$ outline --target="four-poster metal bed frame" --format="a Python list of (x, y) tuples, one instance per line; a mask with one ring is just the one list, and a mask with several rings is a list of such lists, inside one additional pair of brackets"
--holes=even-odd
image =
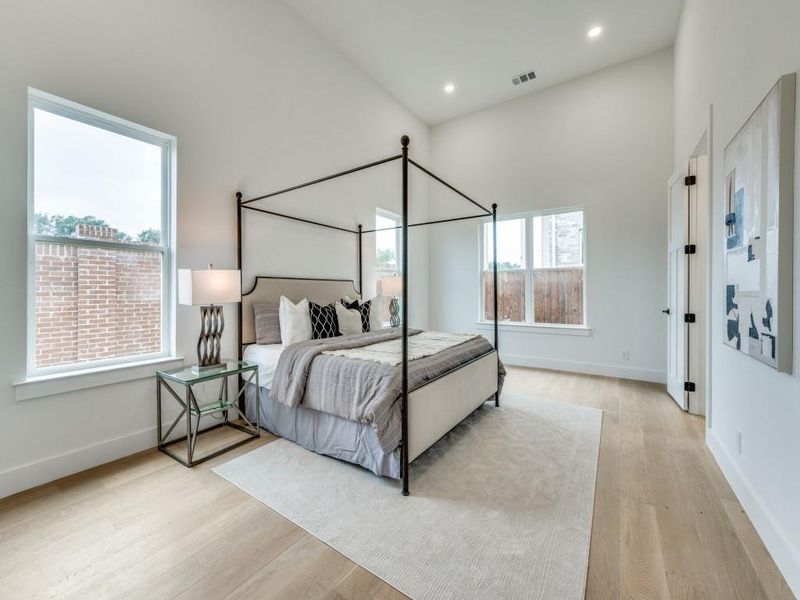
[[(491, 211), (409, 157), (409, 137), (405, 134), (401, 139), (401, 154), (396, 155), (303, 183), (244, 200), (241, 192), (236, 192), (237, 208), (237, 267), (242, 270), (242, 210), (248, 210), (356, 235), (358, 244), (358, 294), (363, 298), (362, 235), (369, 233), (402, 229), (402, 276), (403, 284), (402, 307), (402, 383), (401, 416), (402, 425), (401, 460), (402, 494), (409, 495), (408, 408), (408, 299), (408, 228), (461, 221), (491, 216), (493, 231), (493, 317), (494, 349), (498, 352), (498, 296), (497, 263), (497, 203), (492, 203)], [(360, 223), (355, 229), (332, 225), (256, 207), (253, 203), (388, 163), (400, 160), (402, 165), (402, 225), (385, 228), (364, 229)], [(449, 218), (408, 224), (409, 202), (408, 169), (409, 163), (481, 210), (482, 214)], [(240, 302), (239, 306), (238, 351), (242, 359), (242, 306)], [(500, 377), (498, 373), (497, 391), (494, 395), (495, 406), (499, 406)]]

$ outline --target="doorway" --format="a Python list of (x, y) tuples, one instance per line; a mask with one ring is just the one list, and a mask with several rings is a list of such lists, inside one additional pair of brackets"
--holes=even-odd
[(667, 375), (667, 390), (682, 410), (704, 416), (706, 411), (709, 294), (710, 216), (710, 167), (707, 134), (704, 134), (682, 171), (674, 174), (668, 182), (667, 204), (668, 208), (668, 239), (667, 256), (668, 290), (667, 307), (664, 311), (668, 318), (667, 344), (668, 348)]

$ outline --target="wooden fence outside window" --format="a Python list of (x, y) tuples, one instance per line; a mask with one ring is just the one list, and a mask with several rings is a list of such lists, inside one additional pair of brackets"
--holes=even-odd
[[(532, 269), (533, 303), (535, 323), (549, 324), (584, 325), (584, 268), (561, 268), (559, 269)], [(498, 320), (509, 322), (526, 322), (526, 270), (505, 270), (498, 272)], [(484, 302), (484, 320), (493, 320), (493, 275), (491, 271), (484, 271), (483, 276)]]

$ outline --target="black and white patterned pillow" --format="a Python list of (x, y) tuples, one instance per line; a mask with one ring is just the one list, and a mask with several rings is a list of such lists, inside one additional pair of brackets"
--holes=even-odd
[(360, 304), (358, 300), (352, 301), (348, 301), (342, 298), (342, 304), (348, 309), (357, 309), (361, 315), (362, 327), (362, 332), (370, 332), (370, 313), (371, 301)]
[(334, 337), (341, 335), (339, 331), (338, 320), (336, 313), (334, 304), (332, 303), (325, 306), (309, 301), (309, 310), (311, 322), (312, 335), (312, 339), (320, 339)]

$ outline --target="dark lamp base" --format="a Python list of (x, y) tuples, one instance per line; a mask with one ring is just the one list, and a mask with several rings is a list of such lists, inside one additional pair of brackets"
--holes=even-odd
[(391, 327), (400, 327), (401, 321), (399, 314), (399, 303), (397, 297), (392, 297), (389, 304), (390, 319), (390, 323)]
[(222, 305), (210, 305), (201, 307), (201, 330), (197, 345), (197, 364), (192, 368), (198, 372), (202, 370), (212, 369), (220, 367), (222, 363), (221, 356), (221, 339), (224, 328), (224, 319)]

